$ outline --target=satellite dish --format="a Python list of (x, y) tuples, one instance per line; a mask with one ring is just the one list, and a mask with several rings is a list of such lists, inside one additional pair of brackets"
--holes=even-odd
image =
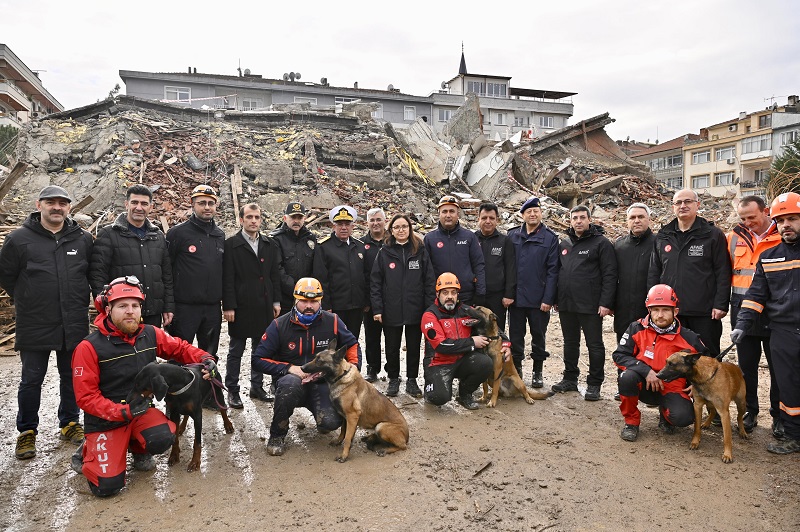
[(295, 78), (298, 80), (302, 79), (301, 78), (301, 74), (298, 72), (296, 73), (295, 74)]
[(354, 82), (354, 89), (358, 89), (358, 82), (356, 82), (358, 81)]
[(328, 81), (326, 77), (322, 77), (320, 80), (321, 85), (327, 85), (328, 83)]
[(296, 75), (294, 72), (290, 72), (289, 74), (289, 78), (293, 83), (294, 79), (295, 81)]
[(282, 77), (282, 78), (284, 81), (288, 81), (289, 79), (289, 75), (288, 73), (284, 73)]
[(442, 81), (441, 84), (441, 89), (443, 89), (443, 90), (448, 88), (448, 85), (446, 81)]
[(393, 91), (394, 89), (394, 88), (393, 84), (389, 84), (387, 88), (388, 91)]
[(247, 76), (249, 76), (251, 74), (251, 70), (248, 68), (247, 67), (244, 71), (244, 75)]

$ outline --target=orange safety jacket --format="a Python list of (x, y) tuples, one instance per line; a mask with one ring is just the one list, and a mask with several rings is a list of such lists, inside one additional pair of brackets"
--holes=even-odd
[(750, 286), (755, 272), (756, 264), (762, 252), (775, 246), (781, 242), (781, 238), (776, 226), (773, 222), (762, 241), (757, 241), (755, 236), (745, 225), (739, 224), (727, 235), (728, 248), (733, 270), (732, 275), (732, 294), (736, 300), (740, 302)]

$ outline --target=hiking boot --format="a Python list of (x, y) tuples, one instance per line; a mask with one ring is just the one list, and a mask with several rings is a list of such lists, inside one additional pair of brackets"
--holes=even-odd
[(155, 459), (152, 454), (148, 453), (133, 453), (133, 468), (138, 471), (142, 471), (144, 472), (151, 471), (156, 468), (156, 463)]
[(274, 401), (274, 397), (270, 394), (265, 391), (261, 386), (252, 386), (249, 393), (250, 397), (261, 401), (270, 403)]
[(400, 378), (390, 378), (385, 395), (390, 397), (394, 397), (398, 395), (399, 391), (400, 383)]
[(36, 434), (34, 430), (26, 430), (18, 435), (15, 453), (16, 457), (21, 460), (33, 458), (36, 454), (36, 449), (35, 444), (36, 438)]
[(667, 434), (674, 434), (676, 431), (676, 427), (671, 424), (667, 421), (662, 412), (659, 415), (659, 421), (658, 426), (662, 433)]
[(776, 454), (790, 454), (796, 452), (800, 452), (800, 440), (787, 438), (779, 442), (770, 442), (767, 447), (768, 452)]
[(583, 398), (587, 401), (599, 401), (601, 397), (600, 396), (601, 385), (587, 385), (587, 390)]
[(639, 430), (639, 426), (635, 425), (626, 424), (621, 431), (620, 436), (623, 440), (632, 442), (636, 440), (638, 436)]
[(243, 403), (241, 399), (240, 395), (238, 391), (232, 391), (228, 393), (228, 406), (235, 409), (243, 409)]
[(532, 375), (531, 384), (532, 388), (542, 388), (543, 386), (543, 376), (541, 371), (533, 371)]
[(409, 378), (407, 381), (405, 388), (406, 394), (407, 394), (415, 398), (421, 398), (423, 395), (422, 391), (419, 387), (415, 379)]
[(565, 379), (561, 379), (563, 380), (555, 384), (551, 387), (552, 391), (559, 393), (567, 392), (572, 391), (578, 391), (578, 386), (576, 381), (572, 381)]
[(377, 368), (375, 368), (371, 366), (367, 366), (367, 373), (365, 377), (364, 377), (366, 381), (372, 383), (377, 381), (378, 379), (378, 373)]
[(61, 428), (59, 436), (60, 440), (65, 441), (69, 441), (75, 445), (80, 445), (84, 440), (84, 430), (81, 424), (76, 422), (70, 422), (66, 427)]
[(783, 440), (785, 437), (784, 426), (782, 420), (779, 418), (773, 418), (772, 427), (772, 434), (775, 439), (779, 440)]
[(285, 450), (285, 439), (284, 435), (279, 437), (270, 437), (267, 444), (267, 451), (270, 456), (280, 456), (284, 454)]
[(615, 401), (621, 401), (621, 398), (619, 392), (616, 392), (613, 397)]
[(81, 443), (71, 457), (71, 466), (72, 470), (79, 474), (82, 474), (83, 458), (83, 450), (85, 442), (81, 442)]
[(743, 423), (744, 429), (747, 434), (750, 434), (758, 424), (757, 419), (757, 414), (749, 411), (744, 413), (743, 419)]
[(476, 410), (480, 407), (477, 402), (474, 398), (472, 394), (460, 394), (457, 399), (457, 402), (465, 408), (469, 410)]

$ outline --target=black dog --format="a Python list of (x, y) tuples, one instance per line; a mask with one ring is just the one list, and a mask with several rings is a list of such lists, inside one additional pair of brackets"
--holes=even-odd
[[(134, 380), (133, 388), (128, 397), (129, 404), (135, 394), (154, 396), (159, 400), (165, 400), (170, 419), (178, 428), (168, 462), (170, 466), (180, 461), (179, 436), (183, 434), (189, 417), (193, 418), (195, 433), (193, 455), (187, 469), (190, 473), (200, 467), (202, 421), (203, 417), (202, 406), (204, 399), (213, 391), (215, 399), (221, 407), (219, 411), (222, 416), (226, 434), (233, 433), (234, 429), (227, 415), (223, 395), (220, 389), (209, 381), (204, 379), (200, 367), (179, 366), (175, 364), (151, 362), (138, 373)], [(179, 425), (181, 415), (185, 416)]]

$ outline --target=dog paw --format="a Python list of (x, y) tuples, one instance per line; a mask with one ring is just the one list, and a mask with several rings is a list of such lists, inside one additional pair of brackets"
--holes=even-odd
[(525, 400), (527, 404), (533, 404), (534, 402), (534, 400), (532, 398), (528, 397), (526, 397)]
[(725, 463), (731, 463), (733, 460), (732, 455), (724, 453), (722, 456), (722, 461)]
[(386, 455), (386, 451), (383, 449), (377, 449), (379, 450), (375, 450), (375, 454), (380, 457), (385, 457)]
[(344, 463), (347, 459), (347, 458), (342, 456), (338, 456), (335, 460), (340, 463)]
[(200, 468), (200, 464), (193, 461), (190, 461), (187, 467), (187, 472), (193, 472), (199, 469)]
[(490, 401), (489, 401), (486, 406), (489, 408), (494, 408), (496, 406), (496, 402)]
[(179, 457), (170, 455), (169, 459), (168, 460), (168, 466), (172, 466), (178, 463), (179, 463)]
[(692, 441), (690, 444), (690, 448), (691, 450), (695, 450), (699, 448), (699, 440), (698, 442)]

